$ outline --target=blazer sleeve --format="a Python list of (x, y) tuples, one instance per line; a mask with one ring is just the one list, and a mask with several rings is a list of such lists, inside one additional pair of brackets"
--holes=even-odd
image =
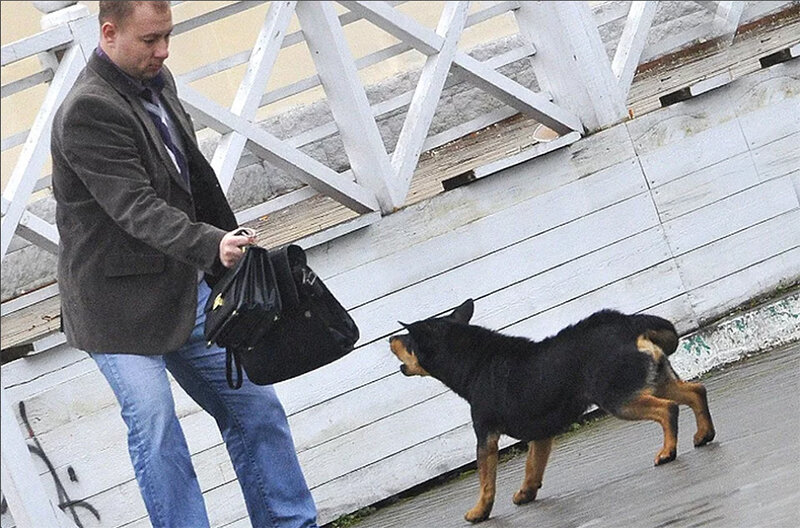
[(219, 271), (219, 244), (226, 231), (209, 224), (193, 221), (183, 210), (170, 204), (158, 194), (143, 163), (135, 132), (137, 124), (133, 115), (120, 109), (118, 102), (98, 94), (87, 94), (75, 101), (70, 110), (64, 117), (63, 128), (66, 132), (61, 139), (61, 148), (65, 160), (99, 205), (120, 228), (135, 238), (172, 257), (207, 272)]

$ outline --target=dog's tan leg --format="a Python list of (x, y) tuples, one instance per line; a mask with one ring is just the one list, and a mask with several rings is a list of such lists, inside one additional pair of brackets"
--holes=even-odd
[(708, 405), (706, 388), (700, 383), (685, 382), (678, 380), (670, 380), (658, 387), (656, 394), (660, 396), (690, 407), (696, 416), (697, 431), (694, 436), (694, 447), (700, 447), (712, 441), (715, 436), (715, 430)]
[(642, 393), (631, 401), (623, 406), (614, 414), (621, 418), (631, 420), (652, 420), (657, 422), (662, 426), (664, 434), (664, 443), (662, 449), (655, 457), (655, 465), (660, 465), (674, 460), (676, 456), (677, 446), (678, 416), (678, 404), (673, 401), (656, 397), (647, 393)]
[(553, 443), (553, 438), (543, 439), (529, 442), (529, 449), (525, 467), (525, 475), (523, 483), (519, 491), (516, 492), (513, 498), (513, 502), (518, 505), (521, 505), (535, 500), (538, 490), (542, 485), (544, 471), (549, 458)]
[(488, 518), (492, 509), (495, 497), (496, 489), (496, 474), (498, 459), (498, 448), (499, 434), (489, 434), (484, 444), (479, 443), (477, 451), (477, 464), (480, 483), (480, 493), (477, 501), (474, 507), (465, 514), (465, 519), (470, 522), (475, 523), (480, 522)]

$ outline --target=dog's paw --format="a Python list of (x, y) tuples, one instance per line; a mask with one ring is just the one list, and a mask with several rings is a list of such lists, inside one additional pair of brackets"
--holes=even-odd
[(519, 489), (514, 495), (512, 500), (515, 505), (521, 505), (526, 504), (535, 500), (537, 493), (538, 489)]
[(694, 447), (700, 447), (705, 445), (712, 441), (715, 437), (715, 431), (713, 428), (705, 432), (699, 431), (695, 434), (694, 439)]
[(672, 451), (663, 450), (657, 454), (654, 464), (655, 466), (659, 466), (675, 460), (676, 456), (676, 450), (670, 450)]
[(468, 521), (472, 523), (477, 523), (481, 522), (485, 520), (490, 516), (491, 508), (481, 508), (477, 506), (468, 511), (463, 518)]

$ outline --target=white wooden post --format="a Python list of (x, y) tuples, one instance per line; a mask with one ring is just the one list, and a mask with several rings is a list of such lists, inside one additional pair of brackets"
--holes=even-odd
[(657, 1), (632, 1), (623, 31), (612, 62), (612, 70), (618, 81), (619, 89), (623, 97), (627, 96), (642, 54), (650, 28), (654, 19), (658, 3)]
[(617, 78), (613, 75), (610, 63), (587, 2), (556, 2), (530, 1), (521, 3), (515, 14), (521, 34), (533, 44), (537, 51), (531, 60), (541, 90), (551, 93), (554, 103), (571, 111), (579, 117), (588, 131), (594, 131), (608, 127), (623, 120), (626, 115), (625, 101), (618, 87)]
[[(231, 112), (250, 120), (255, 116), (268, 79), (281, 48), (282, 42), (295, 10), (296, 1), (271, 2), (266, 18), (251, 54), (248, 67), (231, 107)], [(224, 191), (228, 190), (248, 139), (243, 134), (234, 131), (223, 136), (218, 144), (211, 162)]]
[(720, 1), (718, 4), (715, 14), (714, 27), (720, 44), (727, 45), (731, 44), (735, 35), (746, 2), (742, 1)]
[(2, 436), (2, 475), (1, 479), (2, 491), (17, 528), (41, 528), (46, 527), (75, 528), (74, 524), (51, 502), (46, 493), (14, 414), (9, 402), (4, 388), (0, 388), (0, 413), (2, 421), (0, 432)]
[(418, 162), (431, 123), (456, 51), (458, 42), (467, 18), (469, 2), (447, 2), (437, 28), (437, 34), (444, 38), (443, 46), (437, 54), (428, 56), (422, 71), (392, 157), (392, 164), (396, 181), (404, 190), (403, 197), (407, 194), (413, 174)]
[(299, 2), (296, 12), (312, 57), (350, 162), (356, 181), (373, 191), (384, 214), (390, 213), (402, 205), (406, 193), (399, 186), (389, 185), (392, 167), (363, 86), (359, 78), (355, 62), (350, 52), (333, 5), (329, 2)]

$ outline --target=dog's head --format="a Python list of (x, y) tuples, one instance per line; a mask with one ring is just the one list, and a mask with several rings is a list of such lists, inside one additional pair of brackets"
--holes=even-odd
[(472, 299), (468, 299), (458, 307), (450, 314), (442, 317), (425, 319), (411, 324), (400, 323), (408, 332), (407, 334), (395, 335), (390, 338), (390, 347), (392, 352), (402, 363), (400, 369), (403, 374), (407, 376), (417, 375), (422, 376), (431, 375), (425, 365), (434, 366), (437, 352), (441, 349), (452, 324), (467, 324), (474, 313), (474, 303)]

